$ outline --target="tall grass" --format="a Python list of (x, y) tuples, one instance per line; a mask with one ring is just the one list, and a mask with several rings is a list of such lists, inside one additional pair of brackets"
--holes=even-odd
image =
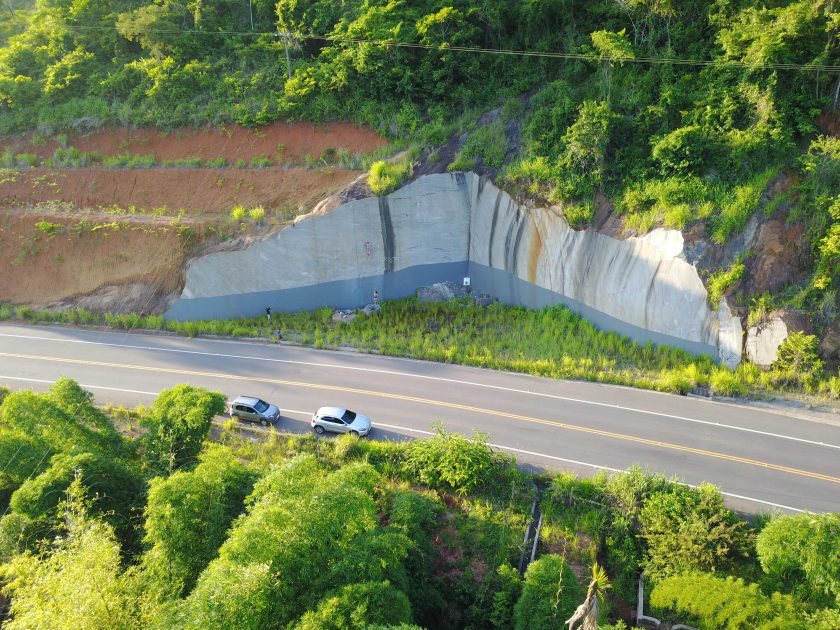
[(796, 392), (836, 398), (840, 393), (840, 378), (824, 374), (812, 381), (795, 383), (778, 377), (777, 370), (761, 371), (746, 362), (733, 371), (716, 364), (709, 355), (693, 356), (681, 349), (637, 343), (614, 332), (602, 332), (563, 306), (552, 306), (539, 311), (497, 305), (479, 309), (466, 300), (447, 303), (420, 303), (414, 298), (383, 302), (380, 314), (369, 317), (359, 315), (350, 324), (332, 322), (330, 308), (298, 313), (273, 313), (271, 327), (263, 317), (185, 322), (165, 321), (162, 316), (112, 315), (101, 316), (79, 309), (64, 311), (37, 310), (0, 304), (0, 320), (15, 318), (31, 322), (51, 322), (105, 325), (121, 329), (163, 330), (191, 337), (202, 334), (273, 339), (277, 328), (294, 344), (320, 348), (355, 347), (360, 351), (523, 373), (550, 378), (600, 382), (682, 394), (701, 387), (724, 397), (763, 392)]
[(391, 163), (384, 161), (379, 161), (372, 164), (370, 168), (370, 174), (367, 180), (368, 184), (375, 195), (380, 196), (386, 195), (395, 190), (405, 179), (410, 177), (412, 172), (412, 164), (407, 160), (403, 160), (396, 163)]

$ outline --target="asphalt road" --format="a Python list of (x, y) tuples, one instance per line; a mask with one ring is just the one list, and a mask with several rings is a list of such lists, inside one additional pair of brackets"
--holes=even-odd
[(184, 382), (224, 392), (229, 397), (255, 394), (284, 410), (276, 429), (297, 432), (310, 431), (309, 415), (320, 406), (343, 406), (372, 417), (372, 439), (401, 439), (426, 436), (433, 421), (442, 420), (448, 430), (469, 435), (474, 430), (488, 432), (494, 444), (514, 454), (519, 462), (536, 468), (565, 469), (589, 476), (598, 468), (621, 470), (637, 462), (648, 469), (676, 476), (690, 484), (710, 482), (721, 487), (731, 507), (749, 512), (783, 510), (840, 511), (840, 426), (793, 418), (782, 414), (699, 399), (589, 383), (560, 381), (465, 367), (346, 352), (324, 351), (266, 344), (92, 331), (55, 327), (0, 325), (0, 382), (13, 388), (45, 389), (61, 375), (71, 377), (95, 393), (97, 402), (126, 405), (149, 404), (160, 390)]

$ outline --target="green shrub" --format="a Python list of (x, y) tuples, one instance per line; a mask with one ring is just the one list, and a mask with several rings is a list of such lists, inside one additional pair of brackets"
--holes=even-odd
[(694, 572), (668, 578), (657, 584), (651, 592), (651, 606), (656, 610), (673, 610), (692, 619), (697, 619), (701, 630), (757, 630), (806, 629), (805, 621), (800, 615), (800, 606), (792, 597), (776, 593), (769, 597), (763, 594), (756, 584), (745, 584), (743, 580), (739, 580)]
[(664, 176), (679, 175), (702, 175), (704, 171), (707, 157), (707, 143), (703, 132), (699, 126), (694, 125), (680, 128), (664, 136), (653, 145), (651, 154), (654, 161), (658, 163)]
[(24, 153), (15, 156), (16, 165), (24, 167), (36, 167), (38, 159), (36, 154), (28, 154)]
[(772, 364), (775, 369), (803, 382), (810, 382), (816, 379), (821, 373), (824, 364), (817, 354), (817, 350), (819, 342), (815, 335), (808, 335), (800, 331), (790, 332), (781, 344), (777, 352), (778, 359)]
[(762, 567), (775, 581), (775, 588), (797, 591), (802, 596), (821, 606), (840, 606), (840, 516), (836, 513), (812, 514), (805, 513), (791, 516), (777, 515), (758, 534), (756, 547)]
[(745, 387), (736, 374), (724, 366), (722, 366), (712, 371), (710, 379), (711, 390), (715, 395), (731, 397), (743, 395), (745, 391)]
[(565, 621), (569, 619), (583, 599), (584, 594), (574, 574), (561, 555), (547, 554), (528, 566), (521, 595), (514, 608), (515, 630), (562, 630)]
[(745, 270), (745, 266), (740, 259), (734, 262), (726, 272), (722, 268), (710, 276), (707, 282), (709, 298), (708, 299), (716, 310), (719, 306), (721, 301), (726, 291), (736, 282), (742, 278)]
[(478, 431), (468, 438), (446, 431), (440, 422), (433, 424), (434, 436), (427, 439), (410, 443), (407, 449), (403, 469), (413, 479), (433, 487), (447, 487), (461, 494), (468, 494), (490, 483), (501, 473), (512, 467), (514, 460), (509, 456), (495, 450), (489, 443), (489, 435)]
[[(459, 157), (462, 161), (471, 158), (483, 158), (484, 165), (494, 167), (501, 167), (509, 149), (504, 128), (501, 122), (481, 127), (469, 136)], [(451, 170), (469, 170), (469, 168), (457, 167)]]
[(142, 438), (145, 446), (144, 461), (147, 468), (155, 474), (170, 476), (178, 469), (193, 465), (211, 426), (212, 419), (216, 416), (225, 413), (227, 397), (221, 393), (187, 385), (178, 385), (172, 388), (161, 391), (151, 407), (141, 410), (141, 425), (149, 430)]
[(258, 206), (253, 208), (248, 211), (249, 216), (255, 223), (260, 224), (264, 221), (265, 215), (265, 211), (262, 206)]
[(263, 155), (253, 158), (248, 165), (252, 168), (258, 169), (271, 168), (274, 164), (273, 160), (270, 157)]
[(447, 166), (447, 170), (451, 172), (458, 171), (463, 171), (470, 170), (475, 167), (475, 160), (467, 155), (463, 150), (457, 154), (452, 162)]
[(676, 485), (671, 491), (653, 494), (645, 503), (640, 512), (640, 519), (648, 548), (645, 566), (648, 577), (654, 582), (688, 571), (705, 571), (728, 572), (749, 555), (749, 549), (753, 535), (746, 529), (746, 524), (723, 506), (723, 498), (718, 489), (708, 484), (704, 484), (695, 489)]
[(231, 211), (231, 217), (234, 221), (241, 222), (245, 217), (246, 213), (246, 209), (240, 205), (236, 205)]
[(374, 194), (378, 196), (384, 196), (397, 189), (405, 179), (411, 176), (412, 170), (411, 162), (406, 161), (402, 161), (395, 164), (383, 161), (377, 161), (372, 164), (367, 182)]
[(151, 481), (145, 513), (145, 543), (150, 548), (143, 558), (144, 568), (152, 574), (163, 590), (180, 597), (189, 593), (201, 572), (216, 555), (232, 522), (244, 509), (244, 499), (252, 489), (253, 476), (241, 462), (229, 456), (229, 451), (215, 446), (200, 456), (201, 463), (191, 472), (180, 471), (167, 478), (157, 477)]
[(87, 489), (88, 496), (95, 500), (92, 506), (95, 514), (101, 515), (114, 529), (124, 546), (124, 551), (138, 552), (133, 510), (136, 501), (143, 489), (142, 481), (119, 461), (89, 453), (74, 456), (60, 454), (53, 458), (49, 468), (41, 474), (24, 482), (13, 494), (10, 503), (12, 510), (34, 521), (48, 515), (52, 516), (71, 484), (78, 478), (80, 485)]
[(390, 627), (410, 623), (412, 619), (411, 608), (407, 596), (392, 586), (388, 581), (352, 584), (339, 588), (328, 594), (319, 602), (316, 609), (305, 613), (299, 621), (292, 626), (292, 630), (365, 630), (375, 623)]
[(174, 160), (174, 166), (177, 168), (181, 168), (194, 169), (202, 167), (202, 160), (198, 157), (188, 157), (184, 159), (178, 159)]
[(105, 168), (114, 169), (148, 169), (156, 167), (157, 163), (153, 155), (137, 156), (132, 156), (127, 150), (125, 153), (114, 156), (106, 156), (102, 158), (102, 164)]
[(207, 160), (204, 164), (204, 167), (207, 168), (219, 169), (226, 168), (228, 164), (226, 157), (219, 157), (219, 158)]
[(575, 229), (583, 229), (590, 225), (594, 217), (596, 209), (595, 204), (590, 201), (583, 201), (576, 204), (565, 205), (563, 209), (564, 215), (571, 226)]

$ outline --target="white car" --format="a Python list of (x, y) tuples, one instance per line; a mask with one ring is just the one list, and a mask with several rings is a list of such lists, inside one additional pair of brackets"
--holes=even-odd
[(371, 422), (369, 418), (346, 409), (334, 407), (321, 407), (312, 417), (312, 424), (314, 431), (318, 434), (323, 434), (327, 431), (338, 433), (352, 433), (359, 437), (365, 436), (370, 432), (371, 426)]

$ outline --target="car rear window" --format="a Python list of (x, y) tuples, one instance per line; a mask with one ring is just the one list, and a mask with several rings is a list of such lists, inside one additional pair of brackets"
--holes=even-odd
[(355, 420), (357, 414), (347, 409), (342, 417), (342, 420), (349, 422), (351, 422)]
[(269, 407), (268, 403), (264, 401), (260, 400), (256, 403), (255, 408), (258, 413), (262, 413), (266, 411)]

